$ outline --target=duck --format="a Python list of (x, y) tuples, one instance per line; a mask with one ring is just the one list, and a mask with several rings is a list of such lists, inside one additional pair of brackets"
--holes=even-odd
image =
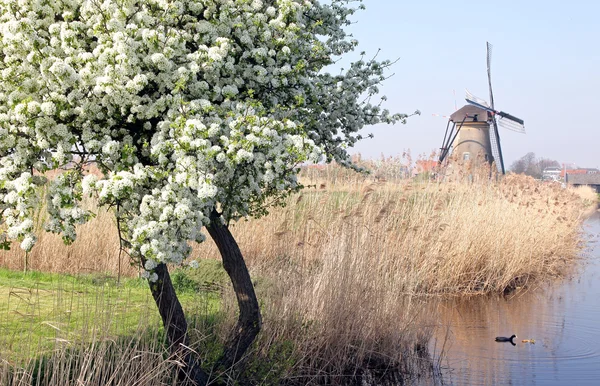
[(495, 340), (497, 342), (510, 342), (514, 344), (514, 342), (513, 340), (518, 337), (517, 336), (513, 334), (510, 338), (504, 337), (496, 337)]

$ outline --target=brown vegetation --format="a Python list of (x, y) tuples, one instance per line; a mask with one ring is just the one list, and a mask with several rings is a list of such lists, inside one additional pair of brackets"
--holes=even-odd
[[(257, 284), (258, 297), (263, 305), (264, 328), (254, 354), (268, 358), (286, 341), (292, 348), (286, 352), (293, 361), (294, 376), (306, 382), (327, 379), (325, 374), (352, 374), (371, 365), (399, 366), (410, 358), (417, 361), (431, 333), (427, 319), (419, 313), (422, 295), (463, 295), (499, 293), (564, 275), (580, 252), (581, 244), (579, 227), (586, 209), (595, 198), (583, 189), (577, 193), (558, 184), (545, 184), (524, 176), (510, 175), (498, 182), (476, 177), (475, 182), (412, 182), (408, 180), (376, 181), (371, 177), (333, 168), (303, 173), (305, 184), (313, 186), (289, 198), (285, 208), (276, 208), (266, 217), (232, 224), (231, 229), (242, 250)], [(118, 237), (110, 213), (100, 212), (95, 220), (81, 228), (78, 240), (70, 247), (64, 247), (58, 237), (41, 233), (39, 245), (28, 256), (31, 269), (77, 273), (98, 270), (115, 276), (119, 271)], [(223, 337), (235, 323), (235, 299), (232, 291), (227, 290), (223, 307), (228, 316), (219, 329)], [(9, 252), (0, 252), (0, 266), (23, 269), (23, 253), (15, 248)], [(219, 258), (218, 250), (211, 242), (194, 247), (193, 258)], [(120, 274), (134, 275), (138, 272), (122, 260)]]
[(136, 335), (115, 341), (113, 336), (94, 335), (91, 341), (63, 342), (57, 340), (56, 348), (50, 356), (39, 358), (33, 358), (23, 366), (17, 366), (5, 360), (0, 360), (0, 385), (33, 385), (56, 386), (79, 385), (94, 386), (113, 385), (117, 386), (142, 385), (159, 385), (174, 384), (173, 369), (179, 364), (173, 359), (168, 357), (168, 351), (159, 343), (160, 337), (141, 336), (141, 332)]

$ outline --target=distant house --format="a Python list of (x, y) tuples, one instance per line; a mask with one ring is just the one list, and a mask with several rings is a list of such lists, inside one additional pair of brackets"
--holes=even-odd
[(436, 160), (417, 160), (416, 163), (415, 167), (413, 170), (413, 176), (415, 176), (424, 173), (435, 173), (437, 170), (438, 165), (438, 161)]
[(596, 168), (596, 172), (586, 173), (577, 173), (573, 174), (567, 173), (566, 178), (566, 184), (573, 186), (579, 186), (586, 185), (591, 187), (596, 190), (596, 192), (600, 193), (600, 174)]
[(542, 173), (542, 180), (547, 181), (559, 181), (561, 178), (561, 173), (562, 169), (559, 167), (549, 167), (545, 169), (544, 169)]
[(574, 169), (565, 169), (567, 170), (562, 169), (560, 173), (561, 180), (565, 175), (565, 170), (567, 175), (572, 175), (593, 174), (600, 174), (600, 170), (596, 168), (578, 168)]

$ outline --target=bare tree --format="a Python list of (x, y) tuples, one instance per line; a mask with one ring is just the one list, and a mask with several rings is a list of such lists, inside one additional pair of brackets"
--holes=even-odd
[(546, 158), (537, 158), (534, 152), (530, 152), (525, 155), (512, 163), (510, 169), (513, 173), (520, 174), (524, 174), (533, 177), (537, 179), (541, 179), (543, 175), (543, 171), (548, 168), (553, 167), (560, 167), (560, 163), (558, 161)]

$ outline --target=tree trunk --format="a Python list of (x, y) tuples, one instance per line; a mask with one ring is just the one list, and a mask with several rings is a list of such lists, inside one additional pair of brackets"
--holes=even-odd
[[(262, 324), (260, 310), (251, 279), (239, 247), (228, 227), (222, 224), (218, 215), (215, 211), (211, 216), (211, 222), (207, 229), (218, 248), (222, 257), (223, 265), (231, 280), (237, 299), (239, 310), (239, 316), (237, 324), (227, 341), (222, 355), (216, 365), (224, 370), (229, 369), (240, 360), (252, 343), (259, 332)], [(179, 381), (184, 384), (203, 386), (208, 383), (209, 376), (200, 366), (200, 360), (188, 349), (189, 341), (187, 333), (187, 324), (183, 310), (175, 292), (166, 264), (159, 264), (154, 271), (158, 276), (158, 280), (154, 283), (150, 282), (150, 288), (166, 330), (171, 352), (186, 365), (178, 373)], [(142, 258), (142, 266), (146, 260)]]
[[(175, 291), (166, 264), (159, 264), (154, 271), (158, 276), (157, 282), (149, 282), (151, 292), (159, 311), (164, 326), (166, 330), (171, 354), (185, 365), (179, 369), (178, 375), (178, 379), (181, 384), (203, 386), (207, 384), (209, 379), (208, 375), (200, 366), (200, 359), (186, 347), (189, 347), (189, 341), (187, 333), (187, 324), (182, 306), (179, 301)], [(145, 259), (142, 259), (142, 264), (145, 264)]]
[(221, 223), (220, 215), (216, 211), (212, 211), (210, 224), (207, 229), (218, 248), (222, 257), (223, 265), (231, 280), (237, 299), (239, 310), (239, 316), (237, 324), (227, 341), (222, 355), (217, 363), (218, 367), (227, 370), (240, 360), (252, 343), (259, 332), (262, 324), (259, 306), (248, 270), (238, 245), (227, 226)]

